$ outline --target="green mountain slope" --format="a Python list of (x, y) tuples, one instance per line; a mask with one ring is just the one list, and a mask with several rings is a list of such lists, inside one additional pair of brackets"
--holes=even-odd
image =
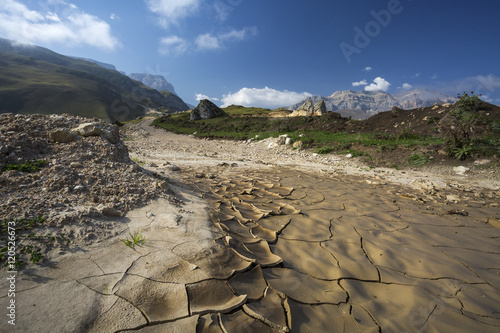
[(144, 114), (146, 107), (160, 109), (172, 112), (182, 111), (190, 108), (176, 95), (166, 97), (161, 93), (125, 76), (116, 71), (107, 69), (90, 62), (61, 55), (44, 48), (33, 46), (14, 46), (10, 40), (0, 39), (0, 112), (29, 113), (68, 113), (91, 117), (96, 117), (113, 121), (117, 120), (122, 121), (134, 119)]

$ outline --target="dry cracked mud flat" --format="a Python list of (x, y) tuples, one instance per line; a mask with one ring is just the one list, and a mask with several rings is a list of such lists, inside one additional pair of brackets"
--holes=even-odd
[[(222, 174), (187, 170), (182, 178), (184, 183), (192, 183), (211, 204), (211, 219), (225, 234), (217, 241), (233, 250), (224, 268), (232, 267), (237, 274), (209, 273), (214, 279), (187, 288), (191, 306), (190, 313), (200, 315), (197, 328), (199, 332), (392, 332), (498, 332), (500, 328), (500, 236), (499, 211), (494, 201), (471, 200), (465, 204), (454, 204), (417, 196), (400, 187), (351, 182), (332, 177), (320, 177), (293, 170), (251, 171), (228, 167)], [(220, 311), (220, 304), (211, 304), (216, 297), (211, 293), (221, 287), (222, 302), (232, 305), (225, 311)]]
[[(17, 281), (18, 319), (14, 332), (332, 332), (500, 332), (500, 213), (497, 194), (492, 189), (479, 192), (448, 189), (417, 191), (408, 187), (326, 172), (309, 172), (287, 167), (260, 167), (191, 159), (175, 161), (170, 157), (157, 155), (147, 159), (154, 162), (169, 160), (181, 167), (176, 171), (168, 171), (172, 190), (183, 204), (174, 207), (161, 199), (125, 215), (122, 237), (129, 231), (140, 229), (148, 240), (144, 246), (130, 249), (116, 238), (56, 259), (49, 266), (24, 270)], [(1, 281), (0, 288), (8, 290), (8, 281)], [(152, 171), (163, 172), (160, 167), (154, 166)]]

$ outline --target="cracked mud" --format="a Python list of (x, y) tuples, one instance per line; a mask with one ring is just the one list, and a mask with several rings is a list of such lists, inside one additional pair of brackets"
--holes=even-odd
[[(144, 247), (128, 248), (118, 241), (56, 260), (51, 267), (26, 270), (18, 283), (20, 332), (357, 332), (497, 332), (500, 328), (500, 213), (497, 196), (465, 199), (458, 203), (445, 201), (446, 195), (461, 195), (457, 192), (425, 194), (402, 186), (369, 184), (363, 180), (275, 167), (264, 169), (209, 165), (192, 167), (186, 166), (175, 175), (175, 192), (185, 200), (181, 211), (160, 201), (126, 215), (131, 231), (140, 226), (148, 240)], [(72, 320), (61, 321), (63, 315)]]
[[(349, 182), (333, 177), (320, 177), (293, 170), (260, 171), (228, 169), (212, 179), (192, 178), (189, 169), (182, 175), (183, 182), (192, 183), (212, 205), (212, 221), (223, 231), (225, 244), (244, 260), (252, 263), (248, 271), (236, 274), (229, 282), (235, 296), (247, 295), (247, 301), (240, 310), (227, 314), (212, 312), (210, 330), (202, 325), (197, 328), (202, 332), (236, 332), (243, 326), (257, 332), (265, 325), (267, 330), (277, 332), (361, 331), (420, 332), (469, 331), (494, 332), (500, 330), (500, 299), (499, 280), (500, 230), (486, 221), (500, 217), (494, 201), (452, 204), (431, 197), (425, 198), (426, 204), (410, 198), (416, 194), (392, 195), (405, 190), (394, 186), (380, 186)], [(450, 208), (467, 211), (467, 215), (449, 214)]]

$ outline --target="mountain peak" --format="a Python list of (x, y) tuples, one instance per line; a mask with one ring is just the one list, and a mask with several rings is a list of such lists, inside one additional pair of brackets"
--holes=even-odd
[(156, 75), (144, 73), (131, 73), (128, 77), (132, 79), (141, 82), (146, 85), (158, 91), (166, 90), (176, 95), (175, 89), (173, 85), (167, 81), (162, 75)]

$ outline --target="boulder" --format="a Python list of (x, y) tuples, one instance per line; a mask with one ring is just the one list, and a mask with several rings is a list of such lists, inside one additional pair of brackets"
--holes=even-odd
[(302, 149), (303, 147), (303, 143), (302, 141), (298, 141), (294, 143), (293, 144), (293, 148), (298, 149)]
[(206, 100), (201, 100), (197, 107), (191, 110), (190, 120), (210, 119), (222, 116), (227, 115), (226, 113), (213, 103), (211, 101), (204, 99)]
[(117, 125), (108, 125), (107, 129), (103, 128), (103, 124), (98, 122), (91, 123), (85, 123), (80, 125), (76, 128), (72, 129), (71, 131), (76, 134), (83, 137), (94, 136), (100, 136), (112, 143), (115, 144), (119, 142), (119, 130)]
[(49, 133), (49, 138), (54, 141), (60, 143), (68, 143), (72, 142), (76, 140), (77, 136), (76, 134), (70, 131), (62, 129), (58, 129), (53, 131)]
[(97, 122), (93, 122), (95, 123), (85, 123), (80, 125), (76, 128), (72, 129), (72, 132), (83, 137), (94, 136), (100, 136), (101, 134), (101, 124)]

